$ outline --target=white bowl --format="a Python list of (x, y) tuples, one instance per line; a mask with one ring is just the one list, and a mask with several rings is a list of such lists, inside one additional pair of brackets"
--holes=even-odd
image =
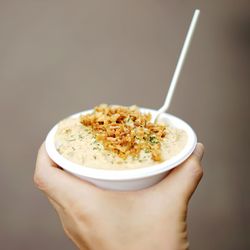
[[(149, 167), (125, 170), (111, 170), (91, 168), (77, 164), (66, 159), (58, 152), (55, 146), (54, 140), (58, 125), (55, 125), (48, 134), (46, 140), (45, 144), (47, 152), (50, 158), (66, 171), (74, 175), (92, 183), (97, 186), (105, 189), (125, 191), (132, 190), (139, 190), (154, 185), (164, 178), (169, 171), (170, 170), (179, 165), (190, 156), (195, 148), (197, 141), (196, 135), (191, 127), (184, 121), (172, 115), (164, 113), (160, 117), (159, 121), (167, 123), (174, 127), (184, 130), (187, 134), (187, 142), (183, 149), (178, 154), (166, 161)], [(157, 112), (154, 110), (144, 108), (140, 108), (141, 113), (151, 113), (152, 115)], [(82, 114), (92, 113), (92, 109), (87, 111), (81, 112), (73, 115), (70, 117), (78, 117)]]

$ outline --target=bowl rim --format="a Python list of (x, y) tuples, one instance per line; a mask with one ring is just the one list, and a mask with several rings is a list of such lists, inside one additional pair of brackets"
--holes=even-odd
[[(70, 161), (63, 157), (56, 149), (54, 141), (54, 137), (58, 127), (58, 123), (50, 130), (46, 138), (45, 143), (46, 150), (50, 158), (57, 164), (65, 170), (75, 175), (82, 177), (90, 178), (98, 180), (107, 180), (112, 181), (129, 180), (140, 179), (145, 178), (163, 173), (168, 171), (179, 165), (187, 159), (191, 155), (195, 148), (197, 143), (197, 137), (193, 129), (186, 122), (179, 118), (175, 116), (168, 113), (163, 113), (160, 118), (160, 120), (164, 119), (174, 127), (180, 128), (186, 131), (188, 137), (187, 142), (183, 149), (176, 155), (168, 160), (151, 166), (143, 167), (132, 169), (118, 169), (120, 170), (101, 169), (93, 168), (81, 165)], [(78, 117), (82, 114), (86, 114), (90, 113), (94, 110), (92, 109), (76, 113), (65, 118), (66, 119), (72, 117)], [(143, 113), (149, 112), (153, 115), (157, 110), (139, 107), (140, 111)]]

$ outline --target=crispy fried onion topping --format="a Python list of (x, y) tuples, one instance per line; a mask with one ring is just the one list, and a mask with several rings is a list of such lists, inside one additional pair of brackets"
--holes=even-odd
[(127, 107), (121, 106), (109, 106), (103, 103), (102, 105), (95, 107), (93, 112), (91, 114), (83, 115), (80, 118), (81, 124), (90, 128), (97, 141), (99, 141), (104, 147), (107, 150), (114, 153), (123, 159), (127, 159), (128, 156), (139, 157), (140, 152), (143, 150), (147, 153), (151, 153), (151, 158), (155, 161), (162, 161), (161, 150), (161, 143), (166, 135), (166, 126), (163, 124), (159, 124), (151, 123), (151, 114), (142, 114), (136, 106)]

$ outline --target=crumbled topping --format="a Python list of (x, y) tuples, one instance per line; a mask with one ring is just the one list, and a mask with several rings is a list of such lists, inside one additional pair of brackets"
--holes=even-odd
[(81, 124), (90, 128), (97, 141), (99, 141), (104, 147), (107, 150), (114, 153), (124, 160), (129, 156), (135, 157), (139, 157), (140, 152), (143, 150), (147, 153), (151, 153), (151, 156), (154, 161), (162, 161), (161, 150), (161, 143), (166, 135), (166, 125), (157, 123), (157, 124), (150, 122), (151, 118), (150, 114), (142, 114), (136, 106), (127, 107), (121, 106), (110, 106), (103, 104), (94, 108), (94, 110), (91, 114), (83, 115), (80, 118)]

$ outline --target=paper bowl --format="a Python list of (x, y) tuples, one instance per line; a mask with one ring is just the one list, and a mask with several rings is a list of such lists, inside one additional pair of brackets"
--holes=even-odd
[[(160, 116), (159, 121), (167, 123), (174, 127), (184, 130), (187, 134), (187, 142), (183, 149), (176, 155), (168, 160), (152, 166), (148, 166), (144, 168), (131, 169), (127, 170), (118, 170), (98, 169), (80, 165), (70, 161), (65, 158), (57, 151), (54, 140), (58, 125), (58, 124), (53, 127), (47, 135), (45, 144), (48, 155), (52, 160), (66, 171), (99, 187), (106, 189), (124, 191), (137, 190), (149, 187), (157, 183), (164, 178), (169, 171), (183, 162), (190, 156), (195, 148), (197, 141), (196, 135), (191, 127), (181, 119), (169, 114), (165, 113)], [(150, 109), (140, 108), (141, 113), (151, 113), (153, 116), (157, 111)], [(73, 115), (70, 117), (78, 117), (82, 114), (92, 113), (92, 110), (88, 110)]]

